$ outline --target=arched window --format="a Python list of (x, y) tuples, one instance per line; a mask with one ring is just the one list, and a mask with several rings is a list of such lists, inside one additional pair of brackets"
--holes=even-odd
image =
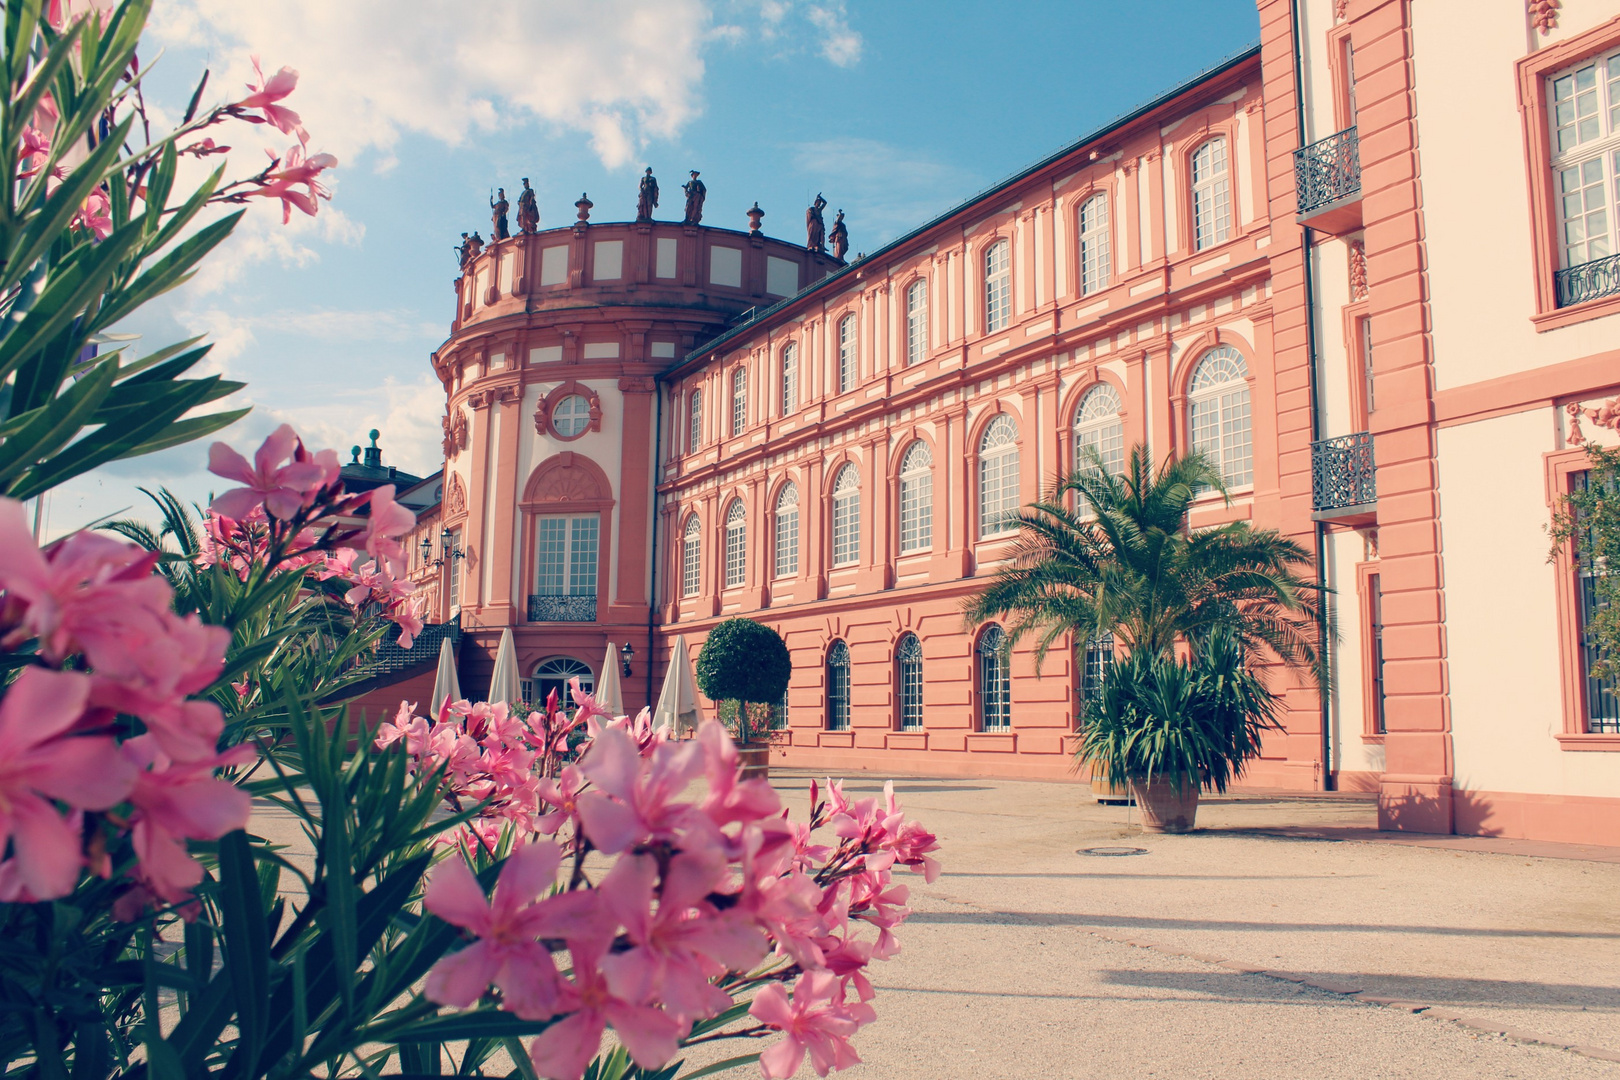
[(1228, 487), (1253, 483), (1251, 439), (1250, 396), (1246, 363), (1237, 349), (1229, 345), (1221, 345), (1207, 351), (1199, 360), (1191, 376), (1188, 392), (1190, 440), (1193, 450), (1203, 452), (1220, 471)]
[(1010, 322), (1011, 314), (1010, 263), (1010, 243), (1006, 240), (1001, 240), (991, 245), (985, 252), (984, 261), (985, 331), (991, 333), (1004, 329)]
[(703, 392), (701, 388), (694, 388), (690, 394), (688, 407), (689, 411), (688, 452), (695, 452), (702, 444), (702, 434)]
[(979, 479), (980, 537), (986, 537), (1016, 531), (1018, 524), (1016, 513), (1020, 504), (1019, 485), (1019, 453), (1017, 445), (1018, 432), (1015, 422), (1006, 414), (999, 414), (988, 425), (980, 442)]
[(1075, 468), (1084, 468), (1090, 464), (1090, 456), (1086, 451), (1093, 450), (1101, 458), (1104, 469), (1110, 475), (1123, 475), (1125, 456), (1123, 424), (1120, 417), (1121, 403), (1117, 390), (1109, 383), (1100, 383), (1085, 394), (1076, 412), (1074, 430)]
[(742, 499), (735, 499), (729, 506), (725, 521), (725, 587), (729, 588), (744, 585), (746, 578), (746, 512)]
[(747, 371), (745, 367), (740, 366), (733, 371), (732, 382), (731, 437), (741, 436), (745, 426), (747, 417)]
[(700, 588), (701, 529), (698, 518), (695, 514), (688, 517), (682, 540), (682, 595), (688, 597), (697, 595)]
[(899, 535), (901, 553), (905, 553), (930, 548), (932, 538), (932, 460), (927, 444), (919, 440), (913, 443), (903, 456), (900, 469), (900, 508)]
[(977, 648), (978, 668), (978, 696), (980, 729), (985, 732), (1010, 730), (1010, 679), (1008, 659), (1004, 654), (1006, 635), (999, 625), (991, 624), (981, 633)]
[(1081, 205), (1079, 213), (1079, 239), (1082, 294), (1089, 294), (1107, 288), (1111, 279), (1111, 247), (1109, 226), (1108, 195), (1104, 192), (1092, 196)]
[(781, 356), (781, 414), (785, 417), (796, 411), (798, 403), (798, 352), (796, 343), (790, 343), (784, 347)]
[(850, 656), (847, 645), (842, 641), (835, 641), (829, 650), (827, 661), (828, 691), (827, 728), (831, 731), (844, 731), (850, 728), (851, 697)]
[(907, 633), (900, 640), (896, 652), (899, 709), (898, 728), (903, 731), (921, 730), (923, 726), (922, 706), (923, 690), (922, 665), (922, 652), (919, 640), (915, 634)]
[(1226, 241), (1230, 235), (1231, 218), (1230, 182), (1225, 138), (1215, 138), (1206, 142), (1195, 151), (1191, 160), (1194, 248), (1200, 251)]
[(857, 333), (856, 315), (851, 314), (846, 316), (838, 323), (838, 346), (837, 391), (840, 395), (849, 392), (855, 385), (858, 376)]
[(775, 576), (779, 578), (796, 575), (798, 570), (799, 524), (799, 500), (798, 489), (793, 482), (784, 484), (777, 498), (775, 512), (775, 539), (774, 566)]
[(906, 365), (911, 366), (924, 360), (929, 346), (928, 337), (928, 301), (926, 280), (919, 279), (908, 288), (906, 296)]
[(843, 466), (836, 477), (833, 490), (832, 539), (833, 551), (832, 566), (855, 565), (860, 559), (859, 531), (860, 525), (859, 470), (852, 462)]
[(1089, 640), (1080, 655), (1078, 667), (1080, 673), (1079, 700), (1076, 718), (1076, 728), (1083, 726), (1087, 710), (1095, 706), (1100, 699), (1103, 683), (1114, 662), (1115, 644), (1112, 633), (1105, 633)]
[(565, 709), (572, 710), (573, 701), (569, 685), (571, 679), (578, 678), (581, 690), (587, 693), (594, 691), (594, 676), (590, 667), (579, 660), (569, 657), (558, 656), (545, 659), (536, 666), (531, 679), (521, 681), (524, 700), (537, 707), (542, 707), (550, 693), (555, 692)]

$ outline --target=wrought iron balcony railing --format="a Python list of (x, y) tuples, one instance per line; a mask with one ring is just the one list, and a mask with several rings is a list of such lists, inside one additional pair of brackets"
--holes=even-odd
[(532, 622), (596, 622), (596, 593), (587, 594), (573, 595), (529, 595), (528, 600), (528, 619)]
[(1357, 129), (1353, 126), (1295, 151), (1296, 191), (1298, 214), (1308, 215), (1324, 207), (1360, 195), (1361, 173)]
[(1595, 299), (1620, 293), (1620, 255), (1613, 255), (1577, 265), (1555, 273), (1557, 303), (1560, 308), (1571, 306)]
[(1317, 441), (1312, 444), (1313, 510), (1319, 512), (1377, 503), (1373, 438), (1369, 432), (1355, 434)]

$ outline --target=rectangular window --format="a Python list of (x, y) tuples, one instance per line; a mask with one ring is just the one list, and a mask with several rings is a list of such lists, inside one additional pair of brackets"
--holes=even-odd
[(1364, 317), (1359, 320), (1360, 326), (1361, 350), (1366, 412), (1369, 416), (1376, 408), (1374, 394), (1373, 341), (1371, 330), (1371, 317)]
[[(463, 559), (446, 554), (449, 564), (449, 579), (448, 586), (449, 604), (452, 609), (459, 607), (461, 600), (461, 570)], [(455, 529), (452, 534), (452, 550), (456, 552), (462, 551), (462, 529)]]
[(686, 597), (696, 596), (700, 589), (700, 539), (696, 533), (690, 530), (683, 539), (682, 556), (682, 595)]
[(916, 475), (902, 478), (900, 485), (900, 549), (903, 554), (930, 548), (932, 539), (932, 527), (931, 514), (932, 508), (931, 471), (919, 471)]
[(854, 316), (847, 316), (839, 323), (838, 336), (838, 377), (837, 392), (841, 394), (846, 393), (853, 388), (856, 377), (856, 353), (855, 320)]
[[(1589, 628), (1592, 618), (1605, 607), (1605, 601), (1598, 595), (1597, 586), (1606, 571), (1605, 565), (1597, 564), (1576, 550), (1576, 581), (1580, 671), (1585, 713), (1585, 731), (1594, 734), (1620, 734), (1620, 698), (1617, 694), (1616, 680), (1593, 675), (1592, 669), (1600, 657), (1600, 649)], [(1588, 473), (1582, 471), (1571, 475), (1569, 482), (1573, 490), (1585, 490), (1589, 481)], [(1581, 541), (1580, 547), (1589, 547), (1590, 539)]]
[(1088, 642), (1081, 657), (1079, 695), (1079, 706), (1077, 710), (1077, 727), (1083, 724), (1087, 711), (1100, 699), (1103, 683), (1114, 662), (1115, 654), (1115, 644), (1112, 634), (1103, 634)]
[(781, 415), (785, 417), (796, 411), (798, 402), (798, 361), (796, 344), (788, 344), (782, 353), (781, 400)]
[(733, 373), (732, 384), (731, 437), (738, 437), (743, 433), (747, 418), (747, 370), (739, 366)]
[(859, 508), (858, 495), (853, 494), (833, 499), (833, 563), (834, 567), (855, 564), (859, 559)]
[(1620, 53), (1587, 59), (1546, 79), (1553, 191), (1556, 202), (1558, 275), (1556, 279), (1558, 306), (1567, 306), (1620, 292), (1620, 268), (1614, 265), (1617, 243), (1620, 172)]
[(907, 367), (923, 361), (928, 348), (927, 307), (927, 287), (925, 281), (918, 281), (908, 289), (906, 304), (906, 320), (907, 342), (906, 361)]
[(688, 452), (695, 452), (700, 448), (702, 440), (702, 388), (694, 388), (691, 392), (689, 399), (689, 415)]
[(1227, 241), (1231, 225), (1231, 204), (1226, 142), (1225, 138), (1214, 138), (1203, 144), (1194, 154), (1191, 160), (1192, 181), (1194, 248), (1201, 251)]
[(599, 519), (595, 514), (570, 517), (558, 516), (544, 516), (536, 519), (535, 547), (536, 553), (535, 594), (543, 596), (594, 596), (597, 590)]
[(775, 533), (775, 576), (779, 578), (795, 576), (798, 572), (798, 511), (796, 505), (791, 511), (778, 510)]
[(1367, 729), (1369, 734), (1382, 735), (1387, 731), (1385, 712), (1385, 684), (1381, 576), (1377, 574), (1369, 574), (1364, 595), (1367, 608), (1367, 641), (1366, 652), (1368, 663), (1367, 695)]

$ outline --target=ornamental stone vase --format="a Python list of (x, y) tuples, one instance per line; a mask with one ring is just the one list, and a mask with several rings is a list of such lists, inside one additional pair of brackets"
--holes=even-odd
[(1133, 779), (1131, 784), (1141, 816), (1144, 831), (1156, 833), (1183, 833), (1194, 830), (1199, 799), (1199, 785), (1195, 782), (1184, 785), (1162, 778), (1149, 780)]

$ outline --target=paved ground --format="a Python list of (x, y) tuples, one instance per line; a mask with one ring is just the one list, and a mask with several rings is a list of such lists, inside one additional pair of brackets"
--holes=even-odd
[[(946, 874), (932, 887), (907, 874), (916, 913), (901, 931), (904, 953), (873, 970), (880, 1020), (855, 1041), (867, 1063), (843, 1074), (853, 1080), (990, 1080), (996, 1078), (1235, 1080), (1368, 1080), (1372, 1078), (1620, 1078), (1620, 851), (1444, 838), (1428, 840), (1373, 834), (1371, 804), (1347, 799), (1248, 797), (1207, 801), (1199, 812), (1200, 832), (1184, 836), (1143, 836), (1128, 808), (1098, 806), (1076, 785), (1009, 781), (904, 779), (896, 783), (907, 809), (940, 835)], [(798, 811), (804, 805), (809, 774), (782, 770), (773, 780)], [(1128, 856), (1079, 855), (1077, 849), (1121, 846), (1145, 849)], [(714, 1060), (746, 1049), (732, 1042), (691, 1060)], [(877, 790), (880, 784), (862, 777), (846, 784), (848, 794)], [(265, 832), (284, 832), (272, 813), (258, 821)]]
[[(856, 1041), (867, 1064), (844, 1075), (889, 1080), (1010, 1077), (1125, 1078), (1620, 1077), (1620, 863), (1543, 857), (1392, 843), (1261, 835), (1260, 830), (1369, 836), (1373, 808), (1357, 801), (1247, 798), (1206, 802), (1195, 835), (1148, 837), (1129, 825), (1127, 807), (1097, 807), (1078, 786), (1010, 781), (902, 780), (897, 785), (907, 809), (941, 835), (946, 876), (913, 890), (914, 916), (902, 930), (905, 953), (876, 971), (880, 1020)], [(775, 779), (789, 799), (802, 800), (807, 777), (787, 772)], [(1139, 846), (1140, 856), (1078, 856), (1077, 848)]]

